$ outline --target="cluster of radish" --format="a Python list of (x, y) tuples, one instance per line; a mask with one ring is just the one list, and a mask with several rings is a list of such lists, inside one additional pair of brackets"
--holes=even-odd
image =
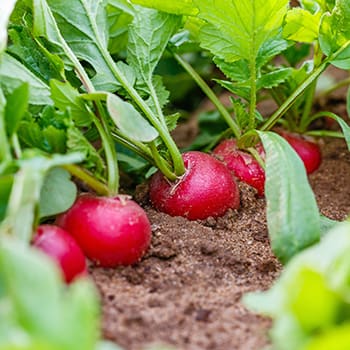
[[(55, 225), (40, 225), (33, 240), (33, 244), (55, 259), (61, 267), (65, 279), (68, 283), (76, 277), (86, 273), (86, 257), (99, 266), (106, 267), (134, 264), (140, 260), (150, 245), (151, 237), (151, 227), (145, 211), (136, 203), (127, 196), (105, 197), (82, 193), (68, 211), (58, 216)], [(229, 209), (238, 209), (240, 205), (240, 195), (236, 180), (242, 181), (255, 188), (259, 196), (264, 196), (265, 171), (251, 154), (238, 148), (235, 139), (226, 139), (215, 148), (212, 155), (196, 151), (187, 152), (182, 155), (186, 170), (184, 174), (175, 181), (171, 182), (159, 171), (150, 179), (149, 193), (152, 205), (157, 209), (172, 216), (182, 216), (192, 220), (221, 216)], [(307, 173), (310, 174), (318, 168), (321, 162), (321, 153), (318, 145), (313, 141), (296, 134), (280, 132), (302, 159)], [(265, 156), (263, 146), (259, 144), (255, 147), (263, 160)]]

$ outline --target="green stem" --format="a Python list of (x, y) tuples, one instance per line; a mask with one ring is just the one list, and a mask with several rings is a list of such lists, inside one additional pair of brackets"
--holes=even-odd
[[(298, 131), (302, 133), (306, 131), (307, 125), (310, 125), (309, 124), (308, 120), (311, 112), (314, 101), (315, 94), (317, 82), (316, 78), (310, 85), (308, 88), (306, 92), (306, 96), (305, 103), (299, 126), (299, 130)], [(314, 51), (315, 49), (314, 60), (314, 65), (315, 67), (319, 66), (322, 60), (322, 52), (317, 44), (315, 44)]]
[[(103, 148), (105, 153), (107, 166), (108, 176), (108, 185), (109, 191), (111, 196), (115, 196), (118, 192), (119, 188), (119, 176), (117, 158), (115, 149), (114, 144), (108, 131), (108, 127), (105, 114), (99, 115), (100, 119), (98, 118), (91, 111), (91, 116), (98, 131), (101, 137)], [(103, 107), (100, 102), (96, 102), (96, 105), (98, 114), (104, 113)], [(101, 118), (102, 124), (100, 121)]]
[(169, 167), (164, 160), (160, 155), (154, 141), (153, 140), (150, 144), (151, 149), (154, 161), (159, 170), (163, 173), (166, 178), (171, 181), (176, 181), (174, 180), (178, 179), (178, 176), (172, 172), (169, 168)]
[(260, 129), (262, 131), (270, 130), (275, 124), (291, 107), (295, 101), (305, 90), (307, 88), (313, 83), (326, 68), (331, 62), (334, 59), (350, 45), (350, 39), (339, 49), (332, 55), (330, 56), (321, 63), (309, 76), (285, 101), (265, 123)]
[(22, 152), (20, 144), (18, 137), (18, 136), (15, 132), (12, 137), (12, 144), (13, 148), (16, 158), (21, 158), (22, 154)]
[(105, 196), (110, 194), (109, 188), (103, 183), (96, 179), (93, 175), (89, 173), (85, 170), (78, 166), (74, 164), (71, 164), (67, 165), (63, 165), (62, 167), (68, 171), (69, 173), (82, 181), (97, 193), (97, 194)]
[(249, 112), (249, 119), (248, 130), (251, 130), (255, 128), (255, 114), (256, 110), (257, 98), (256, 93), (257, 95), (256, 77), (257, 73), (256, 68), (256, 62), (253, 58), (250, 62), (250, 70), (251, 74), (250, 81), (250, 91)]
[(326, 130), (312, 130), (314, 131), (309, 131), (305, 133), (307, 135), (321, 137), (329, 137), (340, 138), (344, 138), (344, 136), (341, 132)]
[[(108, 172), (108, 180), (109, 194), (114, 195), (118, 193), (119, 185), (119, 177), (118, 168), (115, 149), (108, 132), (108, 127), (106, 121), (106, 117), (104, 113), (104, 110), (100, 102), (96, 102), (95, 105), (100, 118), (102, 119), (103, 126), (97, 117), (91, 112), (89, 113), (93, 119), (94, 123), (100, 134), (106, 156), (106, 160)], [(64, 50), (67, 55), (72, 62), (75, 68), (76, 73), (88, 93), (92, 93), (96, 91), (90, 79), (85, 70), (82, 66), (80, 62), (62, 36), (60, 34), (60, 40)], [(59, 33), (58, 27), (57, 32)]]
[(123, 133), (118, 129), (114, 129), (111, 133), (112, 137), (114, 138), (120, 143), (146, 160), (153, 165), (155, 165), (152, 153), (151, 152), (147, 146), (140, 142), (134, 141), (136, 140), (131, 140), (128, 136)]
[(217, 109), (232, 130), (232, 131), (236, 138), (240, 137), (241, 133), (240, 129), (225, 107), (218, 98), (212, 90), (200, 75), (194, 70), (192, 66), (179, 55), (173, 52), (173, 55), (176, 60), (192, 78), (197, 84), (213, 104)]
[(265, 163), (256, 149), (252, 147), (249, 147), (247, 150), (251, 153), (256, 160), (262, 168), (263, 169), (265, 170)]

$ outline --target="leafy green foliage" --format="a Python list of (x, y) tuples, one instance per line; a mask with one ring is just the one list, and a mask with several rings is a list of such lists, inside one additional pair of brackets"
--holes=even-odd
[(130, 103), (124, 101), (117, 96), (112, 94), (108, 94), (107, 99), (107, 108), (109, 112), (112, 119), (118, 128), (132, 139), (137, 141), (148, 142), (152, 141), (159, 135), (155, 128), (150, 125)]
[(40, 211), (40, 217), (46, 217), (53, 216), (57, 214), (65, 211), (71, 207), (74, 202), (76, 198), (77, 192), (77, 188), (75, 184), (71, 181), (69, 172), (68, 172), (62, 168), (52, 168), (46, 175), (43, 184), (41, 188), (40, 197), (39, 207)]
[(320, 12), (313, 14), (306, 10), (299, 8), (294, 8), (287, 12), (286, 20), (285, 18), (286, 23), (283, 29), (283, 34), (285, 38), (289, 40), (293, 40), (298, 42), (311, 43), (318, 39), (319, 29), (321, 16)]
[[(79, 348), (86, 350), (98, 348), (103, 349), (117, 350), (119, 348), (111, 344), (97, 344), (99, 315), (96, 291), (92, 283), (86, 279), (82, 279), (75, 282), (68, 288), (63, 285), (58, 269), (49, 258), (34, 249), (22, 244), (14, 238), (7, 238), (1, 235), (0, 262), (0, 283), (3, 288), (0, 297), (1, 303), (8, 306), (1, 309), (0, 313), (2, 321), (0, 325), (0, 349), (30, 349), (71, 350)], [(19, 336), (22, 341), (21, 347), (17, 348)]]
[(321, 242), (299, 254), (291, 260), (274, 286), (266, 292), (249, 294), (244, 297), (245, 304), (251, 309), (274, 318), (274, 323), (271, 334), (273, 345), (277, 348), (283, 350), (301, 349), (305, 350), (328, 349), (346, 349), (349, 343), (349, 312), (350, 308), (349, 301), (349, 286), (350, 266), (348, 256), (348, 252), (350, 248), (350, 222), (345, 222), (337, 225), (325, 236)]
[(337, 0), (336, 5), (331, 13), (327, 13), (323, 16), (321, 21), (319, 41), (322, 51), (328, 56), (330, 56), (339, 50), (344, 45), (348, 46), (345, 50), (331, 61), (333, 65), (343, 69), (350, 69), (350, 30), (348, 24), (350, 20), (350, 3), (346, 0)]
[(317, 242), (320, 238), (320, 223), (319, 214), (315, 198), (308, 182), (303, 163), (294, 151), (285, 140), (275, 133), (267, 132), (266, 133), (258, 132), (263, 143), (266, 154), (266, 177), (265, 190), (267, 201), (267, 213), (268, 227), (272, 248), (277, 257), (283, 262), (287, 262), (291, 257), (303, 249)]
[(50, 90), (48, 85), (47, 85), (29, 70), (25, 66), (8, 54), (4, 54), (1, 61), (0, 66), (0, 70), (1, 86), (5, 88), (10, 93), (14, 90), (25, 83), (29, 84), (29, 102), (34, 105), (51, 105), (52, 101), (50, 98)]

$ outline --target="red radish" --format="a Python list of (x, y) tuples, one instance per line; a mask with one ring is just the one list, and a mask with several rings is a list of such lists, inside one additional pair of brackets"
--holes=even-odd
[(302, 160), (304, 164), (307, 174), (310, 174), (319, 168), (322, 160), (322, 157), (319, 145), (315, 142), (313, 138), (307, 137), (302, 135), (278, 130), (277, 132), (290, 144)]
[[(263, 196), (264, 194), (265, 172), (264, 170), (253, 156), (249, 153), (242, 150), (238, 149), (235, 139), (226, 139), (219, 144), (213, 151), (214, 155), (224, 162), (228, 169), (232, 171), (239, 180), (248, 184), (257, 190), (258, 195)], [(256, 148), (261, 157), (264, 159), (265, 155), (262, 144), (258, 144)]]
[(146, 214), (142, 208), (127, 196), (118, 196), (113, 198), (105, 197), (98, 197), (88, 194), (84, 194), (79, 196), (71, 208), (65, 213), (60, 215), (57, 219), (57, 224), (69, 232), (76, 240), (87, 257), (102, 267), (114, 267), (118, 265), (126, 265), (133, 264), (139, 261), (146, 251), (149, 246), (151, 238), (151, 227)]
[(45, 253), (55, 261), (60, 267), (66, 282), (69, 283), (77, 277), (86, 274), (86, 263), (84, 254), (72, 236), (60, 227), (52, 225), (39, 225), (33, 239), (33, 245)]
[(152, 176), (150, 183), (150, 198), (154, 207), (161, 211), (169, 214), (173, 216), (182, 216), (191, 220), (204, 219), (210, 216), (215, 217), (222, 216), (229, 208), (236, 209), (240, 206), (239, 190), (235, 181), (228, 169), (220, 162), (211, 156), (201, 152), (191, 151), (183, 154), (186, 171), (184, 175), (174, 183), (169, 182), (159, 171)]

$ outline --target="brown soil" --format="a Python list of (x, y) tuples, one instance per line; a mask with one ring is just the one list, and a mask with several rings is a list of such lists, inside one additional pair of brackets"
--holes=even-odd
[[(269, 320), (253, 314), (245, 309), (239, 300), (244, 292), (267, 289), (280, 273), (281, 267), (271, 252), (267, 235), (264, 199), (257, 199), (253, 191), (247, 186), (241, 186), (242, 206), (238, 211), (228, 212), (224, 218), (199, 222), (191, 222), (183, 218), (169, 216), (151, 209), (147, 203), (147, 199), (139, 196), (146, 209), (152, 224), (153, 236), (151, 247), (142, 261), (135, 266), (110, 269), (93, 268), (92, 274), (101, 293), (103, 308), (103, 335), (128, 350), (142, 350), (147, 345), (157, 343), (170, 344), (182, 350), (258, 350), (268, 343), (267, 332), (270, 325)], [(324, 160), (319, 170), (310, 177), (322, 213), (333, 219), (343, 220), (350, 212), (350, 156), (343, 141), (335, 140), (327, 140), (323, 146)]]

